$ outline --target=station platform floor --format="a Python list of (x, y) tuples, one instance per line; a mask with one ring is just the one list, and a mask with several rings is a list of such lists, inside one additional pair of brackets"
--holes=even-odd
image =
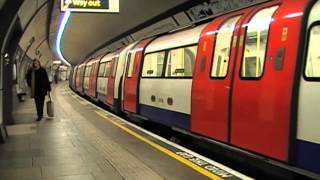
[(57, 85), (53, 85), (52, 93), (55, 110), (55, 118), (44, 117), (40, 122), (35, 121), (36, 113), (33, 99), (28, 98), (23, 102), (19, 103), (17, 110), (13, 112), (15, 125), (7, 126), (8, 136), (5, 143), (0, 145), (0, 180), (7, 180), (124, 180), (159, 180), (163, 179), (170, 180), (191, 180), (214, 179), (250, 179), (249, 177), (234, 171), (173, 143), (144, 130), (88, 102), (69, 89), (67, 82), (62, 82)]

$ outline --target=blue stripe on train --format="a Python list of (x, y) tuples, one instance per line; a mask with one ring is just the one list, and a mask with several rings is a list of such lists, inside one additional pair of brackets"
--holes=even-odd
[(153, 121), (169, 126), (172, 126), (181, 128), (186, 129), (190, 129), (190, 115), (189, 115), (182, 113), (172, 111), (158, 108), (146, 105), (144, 105), (140, 104), (140, 114), (143, 116), (147, 117)]
[(317, 144), (301, 140), (296, 140), (296, 160), (297, 166), (303, 169), (306, 169), (315, 173), (320, 174), (320, 144)]

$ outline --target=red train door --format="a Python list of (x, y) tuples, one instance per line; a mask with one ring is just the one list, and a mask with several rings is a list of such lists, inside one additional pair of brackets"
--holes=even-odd
[[(96, 97), (97, 80), (97, 75), (99, 67), (99, 61), (100, 60), (96, 60), (93, 64), (92, 72), (90, 78), (90, 85), (89, 87), (90, 93), (89, 95), (94, 98)], [(101, 57), (97, 58), (99, 59)]]
[(107, 90), (107, 103), (112, 106), (114, 101), (114, 96), (115, 82), (115, 78), (116, 70), (118, 62), (119, 55), (120, 51), (119, 51), (115, 53), (114, 56), (111, 61), (112, 61), (112, 65), (110, 74), (108, 79)]
[(81, 65), (79, 77), (79, 88), (78, 92), (81, 94), (85, 94), (83, 93), (84, 89), (83, 87), (84, 81), (84, 76), (85, 72), (86, 62), (82, 65)]
[(88, 92), (88, 96), (92, 97), (92, 80), (95, 68), (95, 64), (94, 63), (90, 66), (92, 67), (91, 70), (91, 71), (89, 75), (89, 83)]
[(192, 88), (192, 104), (191, 127), (193, 131), (211, 138), (226, 142), (228, 141), (229, 133), (229, 116), (231, 81), (233, 74), (236, 51), (236, 44), (237, 42), (239, 25), (246, 13), (253, 9), (247, 9), (242, 11), (223, 16), (216, 19), (203, 30), (200, 40), (198, 49), (198, 53)]
[(284, 161), (288, 159), (289, 144), (290, 116), (290, 107), (292, 95), (292, 90), (294, 78), (294, 71), (296, 63), (296, 53), (298, 50), (298, 43), (301, 24), (301, 16), (298, 12), (303, 12), (306, 1), (282, 1), (282, 3), (270, 2), (259, 7), (247, 18), (242, 26), (240, 39), (239, 50), (236, 62), (236, 70), (234, 76), (234, 81), (232, 94), (231, 129), (231, 144), (235, 145), (242, 148)]
[(126, 75), (124, 81), (124, 110), (128, 112), (137, 113), (138, 99), (138, 90), (139, 78), (141, 70), (141, 66), (145, 47), (155, 38), (150, 38), (140, 41), (135, 47), (130, 50), (127, 63), (126, 70)]

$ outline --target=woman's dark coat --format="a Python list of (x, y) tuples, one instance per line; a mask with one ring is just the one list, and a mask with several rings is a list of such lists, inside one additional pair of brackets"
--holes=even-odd
[(37, 70), (29, 70), (27, 76), (27, 82), (29, 86), (30, 87), (31, 87), (32, 71), (36, 72), (35, 73), (35, 90), (34, 94), (35, 98), (39, 97), (43, 97), (46, 96), (47, 92), (47, 91), (51, 91), (51, 88), (47, 73), (45, 69), (41, 67)]

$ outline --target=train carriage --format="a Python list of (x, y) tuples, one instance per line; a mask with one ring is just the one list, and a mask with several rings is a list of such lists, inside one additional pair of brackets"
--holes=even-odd
[[(253, 153), (264, 158), (276, 160), (285, 163), (287, 167), (297, 167), (320, 176), (320, 123), (319, 119), (320, 89), (320, 52), (317, 46), (320, 39), (320, 0), (301, 0), (297, 1), (281, 0), (265, 2), (218, 16), (209, 23), (171, 33), (157, 37), (145, 39), (130, 45), (122, 50), (111, 53), (102, 58), (98, 72), (97, 89), (98, 99), (110, 106), (117, 107), (121, 104), (123, 112), (157, 122), (192, 135), (200, 136), (213, 142), (224, 143), (223, 147)], [(76, 89), (80, 93), (79, 85), (84, 69), (84, 64), (77, 66), (76, 77)], [(108, 79), (113, 75), (112, 83), (108, 83)]]
[(191, 87), (193, 72), (197, 49), (197, 45), (199, 40), (201, 31), (207, 25), (205, 24), (197, 27), (163, 36), (156, 39), (149, 44), (146, 48), (144, 55), (139, 91), (139, 101), (140, 115), (148, 118), (154, 121), (171, 126), (179, 127), (185, 129), (190, 129), (191, 97)]
[[(314, 92), (316, 88), (320, 89), (316, 82), (311, 81), (313, 78), (301, 78), (303, 88), (304, 83), (309, 84), (309, 93), (300, 92), (300, 96), (296, 96), (295, 93), (299, 83), (295, 77), (300, 75), (301, 60), (308, 60), (299, 56), (304, 49), (303, 42), (304, 30), (303, 15), (307, 20), (310, 15), (309, 25), (320, 20), (320, 16), (316, 17), (316, 11), (319, 15), (319, 0), (313, 7), (309, 16), (308, 13), (308, 1), (273, 1), (222, 16), (212, 21), (204, 31), (200, 40), (195, 73), (192, 89), (192, 131), (210, 138), (253, 152), (292, 164), (318, 173), (320, 172), (319, 143), (320, 134), (316, 129), (320, 128), (317, 118), (315, 107), (316, 102), (320, 103), (319, 95)], [(318, 73), (320, 68), (314, 68), (317, 64), (309, 68), (306, 72), (311, 69)], [(299, 104), (297, 97), (304, 102)]]

